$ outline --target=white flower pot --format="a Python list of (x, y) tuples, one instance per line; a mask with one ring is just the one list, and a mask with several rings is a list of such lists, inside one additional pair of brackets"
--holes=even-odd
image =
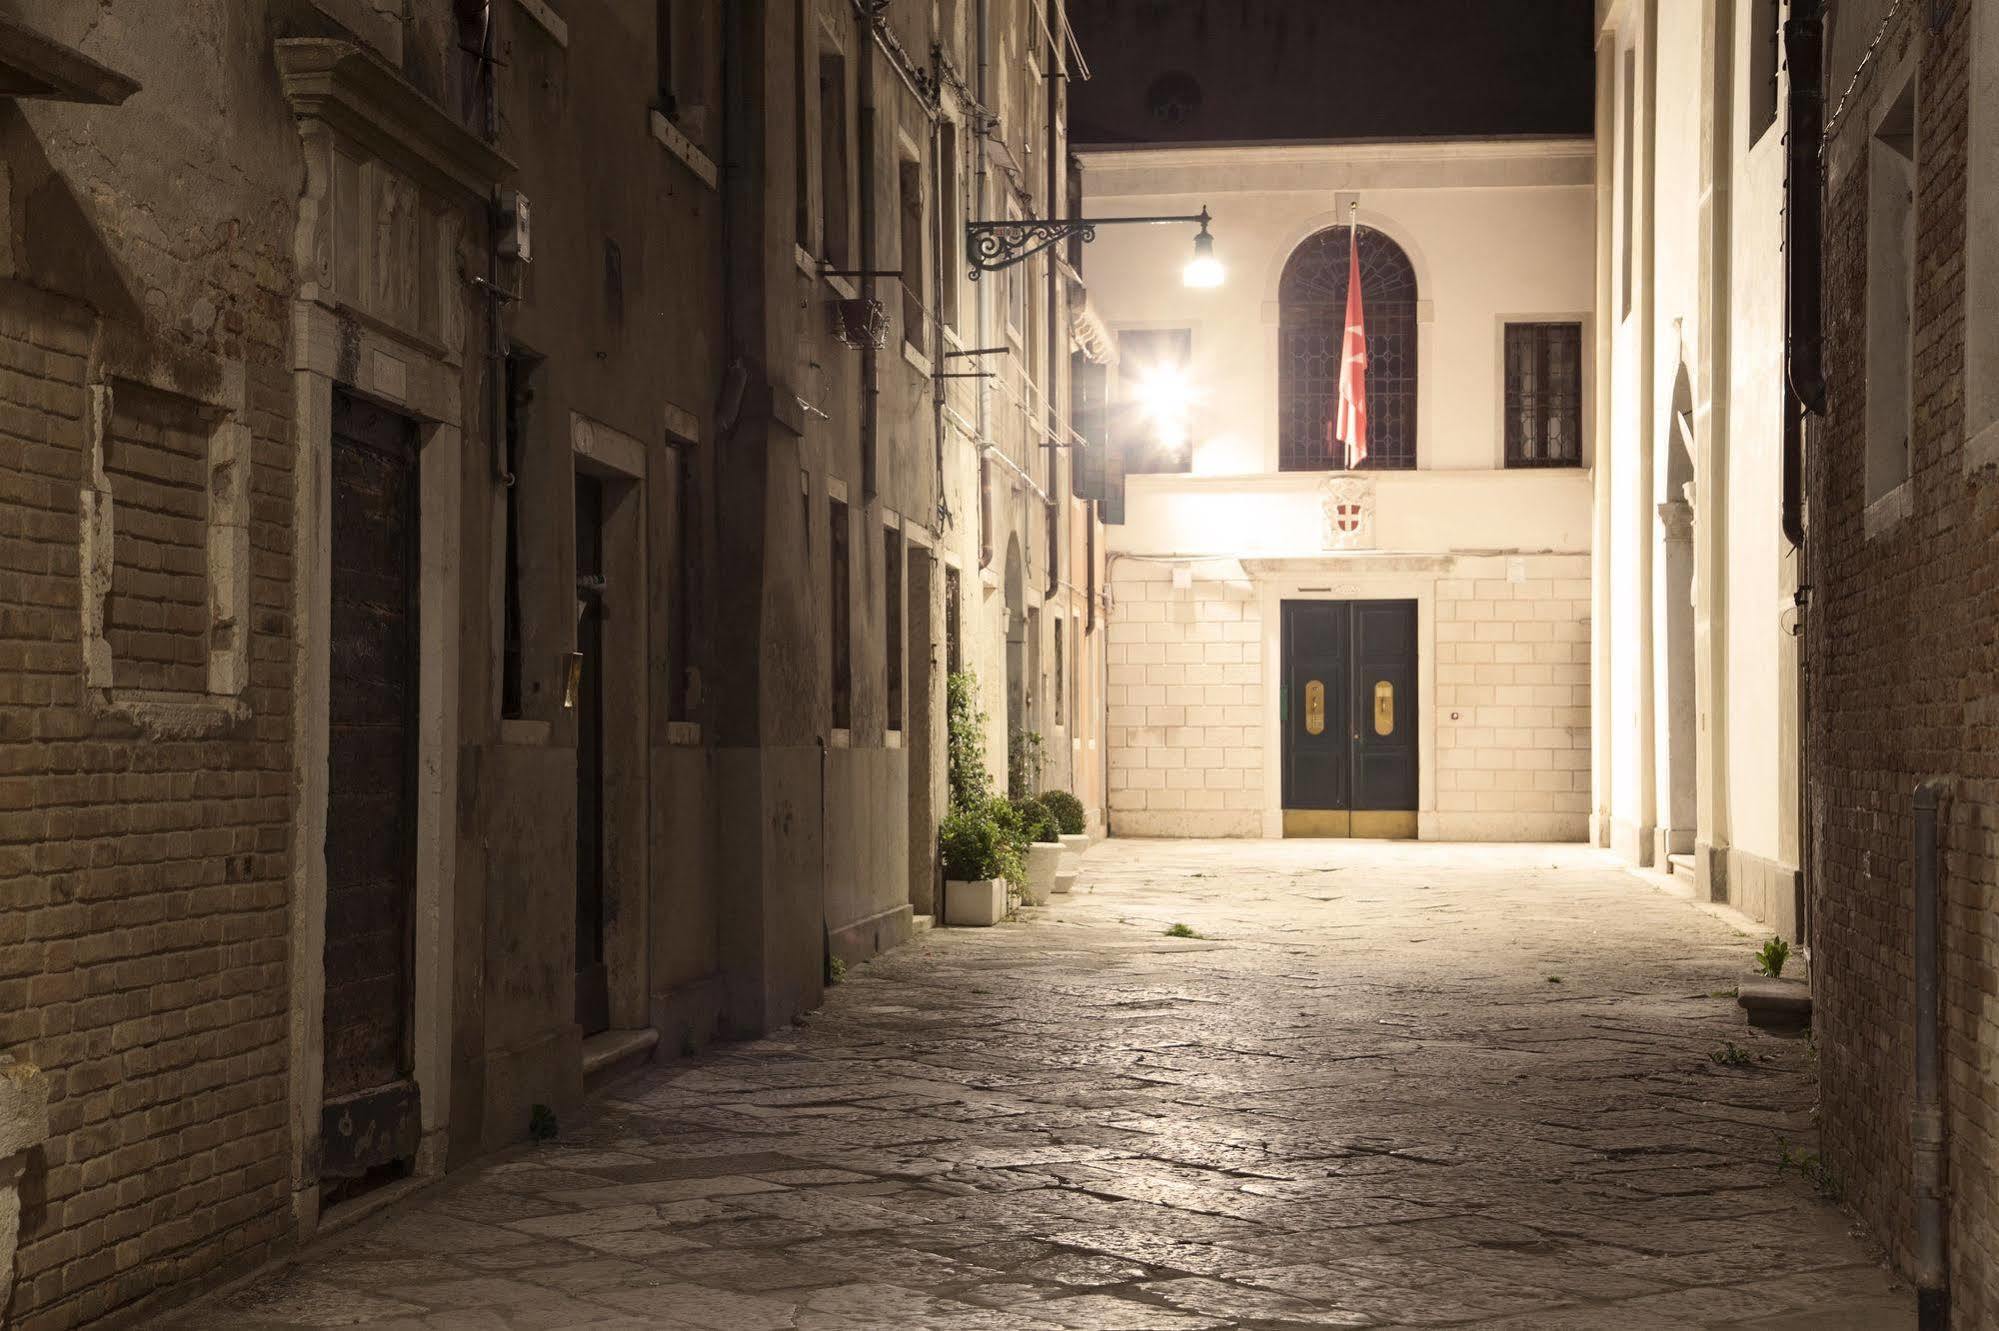
[(1025, 898), (1030, 905), (1046, 905), (1053, 892), (1056, 878), (1061, 869), (1064, 856), (1064, 849), (1059, 843), (1035, 842), (1026, 847), (1027, 881), (1025, 885)]
[(943, 921), (947, 926), (964, 927), (983, 927), (995, 925), (1005, 918), (1007, 911), (1007, 886), (1005, 878), (972, 881), (947, 880), (945, 884)]
[(1078, 875), (1077, 871), (1065, 867), (1062, 871), (1057, 874), (1052, 890), (1054, 894), (1059, 895), (1072, 893)]
[(1061, 844), (1067, 854), (1064, 871), (1074, 871), (1080, 868), (1082, 856), (1090, 848), (1091, 840), (1087, 834), (1066, 834), (1061, 837)]

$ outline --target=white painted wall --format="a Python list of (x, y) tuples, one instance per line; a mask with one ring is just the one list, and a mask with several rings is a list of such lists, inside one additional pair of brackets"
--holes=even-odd
[[(1610, 339), (1607, 466), (1610, 535), (1596, 556), (1612, 607), (1598, 724), (1607, 730), (1609, 758), (1599, 776), (1612, 822), (1604, 838), (1622, 853), (1648, 863), (1658, 849), (1653, 833), (1696, 821), (1696, 845), (1710, 848), (1723, 870), (1718, 892), (1780, 926), (1792, 922), (1780, 880), (1796, 864), (1796, 644), (1789, 631), (1796, 567), (1779, 525), (1782, 394), (1782, 121), (1751, 138), (1751, 45), (1769, 37), (1750, 28), (1756, 6), (1630, 0), (1612, 7), (1599, 39), (1613, 81), (1601, 103), (1599, 134), (1606, 157)], [(1690, 690), (1668, 626), (1673, 611), (1670, 563), (1657, 505), (1679, 496), (1675, 407), (1694, 406), (1693, 468), (1699, 520), (1717, 523), (1720, 550), (1712, 595), (1705, 570), (1694, 570), (1694, 593), (1716, 639), (1713, 688)], [(1727, 213), (1727, 229), (1713, 238), (1729, 266), (1715, 320), (1728, 381), (1701, 383), (1703, 176), (1717, 110), (1709, 87), (1710, 41), (1729, 41), (1730, 97), (1715, 132), (1727, 136), (1726, 175), (1716, 193)], [(1690, 708), (1695, 732), (1712, 737), (1716, 791), (1703, 794), (1695, 753), (1675, 748), (1671, 728)], [(1623, 197), (1623, 97), (1627, 67), (1636, 74), (1634, 200)], [(1626, 318), (1621, 283), (1628, 234), (1633, 291)], [(1729, 16), (1724, 34), (1703, 28), (1711, 7)], [(1625, 208), (1636, 209), (1627, 234)]]

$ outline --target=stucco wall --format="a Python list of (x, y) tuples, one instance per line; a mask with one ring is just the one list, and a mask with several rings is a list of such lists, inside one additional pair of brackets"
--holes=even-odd
[[(1797, 860), (1797, 658), (1792, 601), (1797, 565), (1779, 529), (1782, 368), (1782, 126), (1751, 121), (1769, 90), (1752, 87), (1753, 52), (1771, 35), (1751, 30), (1756, 8), (1639, 3), (1616, 10), (1601, 39), (1609, 77), (1601, 107), (1600, 140), (1608, 165), (1603, 196), (1609, 439), (1604, 453), (1609, 537), (1598, 554), (1611, 612), (1600, 681), (1608, 757), (1599, 770), (1596, 804), (1604, 813), (1603, 841), (1640, 863), (1685, 851), (1703, 894), (1730, 901), (1787, 933), (1799, 928), (1794, 877)], [(1625, 143), (1627, 105), (1634, 142)]]

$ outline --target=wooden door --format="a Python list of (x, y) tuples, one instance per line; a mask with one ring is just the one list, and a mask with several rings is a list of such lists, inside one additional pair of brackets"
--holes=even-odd
[(1289, 601), (1282, 610), (1282, 793), (1286, 835), (1413, 837), (1419, 793), (1419, 752), (1417, 742), (1417, 618), (1414, 600), (1388, 601)]
[(1293, 601), (1284, 603), (1282, 624), (1284, 679), (1283, 803), (1286, 810), (1325, 811), (1350, 809), (1352, 792), (1348, 716), (1351, 643), (1349, 606), (1342, 601)]
[(576, 1019), (587, 1036), (608, 1029), (609, 1018), (604, 919), (604, 632), (604, 502), (602, 482), (580, 471), (575, 476), (575, 566), (577, 589), (577, 687), (575, 700), (577, 732), (577, 861), (575, 927)]
[(343, 1180), (356, 1180), (413, 1157), (420, 1129), (417, 1089), (411, 1074), (413, 917), (415, 905), (419, 507), (416, 429), (407, 419), (336, 391), (332, 409), (328, 739), (323, 1048), (322, 1181), (337, 1194)]

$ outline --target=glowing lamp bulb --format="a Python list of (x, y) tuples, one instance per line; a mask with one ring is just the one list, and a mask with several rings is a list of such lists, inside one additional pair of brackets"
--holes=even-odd
[(1183, 283), (1188, 288), (1208, 289), (1220, 286), (1224, 278), (1224, 268), (1215, 256), (1213, 238), (1204, 228), (1195, 238), (1195, 254), (1183, 271)]

